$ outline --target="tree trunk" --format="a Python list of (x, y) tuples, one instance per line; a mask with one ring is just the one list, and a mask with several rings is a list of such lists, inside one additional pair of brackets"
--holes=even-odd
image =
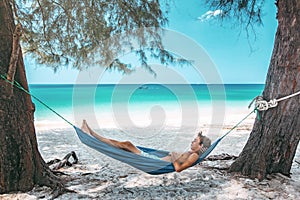
[[(245, 175), (262, 180), (267, 174), (276, 173), (280, 173), (289, 176), (291, 167), (296, 151), (300, 136), (300, 97), (299, 95), (286, 100), (279, 102), (277, 107), (259, 113), (261, 117), (260, 121), (256, 118), (254, 126), (249, 139), (238, 159), (231, 166), (230, 171), (235, 172), (240, 172)], [(300, 0), (278, 0), (277, 3), (278, 14), (277, 12), (278, 25), (273, 52), (267, 76), (265, 87), (263, 94), (264, 99), (269, 100), (286, 96), (294, 93), (300, 90)]]
[[(33, 119), (34, 106), (29, 95), (15, 88), (14, 87), (10, 96), (10, 90), (6, 89), (12, 86), (1, 79), (0, 82), (0, 193), (4, 193), (12, 191), (26, 191), (32, 189), (35, 184), (48, 186), (52, 187), (61, 186), (57, 179), (52, 173), (46, 165), (38, 151), (37, 143), (34, 126)], [(12, 52), (13, 34), (15, 28), (11, 6), (8, 0), (0, 1), (0, 73), (5, 75), (8, 71), (8, 69)], [(21, 49), (19, 47), (18, 59), (16, 63), (16, 72), (14, 76), (15, 80), (19, 82), (24, 88), (28, 89)]]

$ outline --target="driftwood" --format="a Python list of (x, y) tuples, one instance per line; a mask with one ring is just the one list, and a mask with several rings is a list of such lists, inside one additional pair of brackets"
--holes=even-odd
[(217, 155), (212, 155), (204, 159), (205, 161), (209, 161), (224, 160), (234, 160), (238, 158), (238, 156), (231, 155), (224, 153)]
[[(74, 164), (78, 163), (78, 158), (75, 152), (73, 151), (69, 153), (61, 160), (59, 159), (54, 159), (46, 163), (52, 171), (53, 170), (57, 170), (65, 166), (69, 166), (69, 167), (73, 165)], [(71, 156), (73, 158), (73, 162), (71, 163), (69, 160)]]
[[(68, 175), (64, 173), (59, 171), (55, 171), (65, 166), (71, 166), (74, 164), (78, 163), (78, 158), (75, 152), (73, 151), (69, 153), (61, 160), (59, 159), (53, 159), (46, 163), (54, 174), (59, 175)], [(69, 192), (70, 193), (76, 193), (76, 191), (68, 189), (64, 187), (58, 186), (52, 191), (52, 195), (51, 199), (54, 199), (61, 195)], [(72, 157), (73, 158), (73, 162), (71, 162), (68, 160)]]
[[(215, 161), (224, 160), (222, 161), (234, 160), (238, 158), (238, 156), (231, 155), (224, 153), (217, 155), (212, 155), (204, 159), (204, 161)], [(214, 169), (222, 171), (224, 170), (228, 170), (230, 167), (230, 166), (225, 164), (224, 166), (217, 165), (215, 166), (202, 166), (208, 169)]]

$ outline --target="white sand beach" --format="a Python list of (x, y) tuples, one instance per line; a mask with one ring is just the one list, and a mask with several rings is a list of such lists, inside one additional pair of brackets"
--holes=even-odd
[[(75, 191), (77, 193), (67, 193), (60, 196), (56, 199), (62, 200), (67, 199), (292, 199), (297, 199), (300, 195), (300, 163), (299, 165), (300, 157), (299, 147), (293, 164), (291, 178), (285, 177), (279, 174), (275, 174), (262, 181), (254, 180), (228, 173), (224, 170), (211, 169), (217, 167), (223, 168), (228, 166), (234, 161), (205, 161), (180, 173), (173, 173), (161, 175), (149, 175), (118, 161), (112, 159), (91, 149), (80, 142), (76, 135), (75, 131), (69, 127), (54, 128), (51, 126), (47, 130), (47, 126), (37, 126), (37, 134), (39, 149), (45, 161), (48, 161), (55, 158), (62, 158), (71, 151), (75, 151), (79, 159), (79, 163), (69, 167), (65, 167), (59, 170), (67, 175), (60, 176), (67, 181), (67, 188)], [(166, 126), (160, 134), (152, 135), (150, 134), (156, 131), (150, 128), (143, 129), (143, 133), (150, 136), (145, 139), (145, 137), (138, 137), (130, 138), (130, 127), (126, 131), (115, 128), (102, 128), (100, 132), (106, 136), (122, 140), (131, 140), (138, 145), (151, 147), (161, 149), (167, 149), (172, 145), (165, 145), (166, 138), (173, 135), (177, 135), (176, 140), (184, 138), (183, 143), (193, 139), (194, 133), (192, 133), (193, 128), (187, 126), (179, 130), (173, 126)], [(247, 140), (253, 124), (255, 113), (245, 122), (226, 137), (210, 155), (214, 155), (225, 153), (232, 155), (239, 155)], [(214, 140), (227, 131), (249, 111), (238, 112), (235, 110), (229, 112), (228, 117), (226, 114), (224, 125), (216, 124), (202, 123), (199, 129), (205, 134), (209, 132), (209, 137)], [(32, 191), (25, 193), (17, 193), (0, 195), (0, 199), (4, 200), (19, 199), (25, 200), (40, 199), (49, 199), (51, 196), (51, 189), (37, 186)], [(221, 128), (221, 132), (215, 132), (212, 130)], [(186, 129), (186, 133), (181, 131)]]

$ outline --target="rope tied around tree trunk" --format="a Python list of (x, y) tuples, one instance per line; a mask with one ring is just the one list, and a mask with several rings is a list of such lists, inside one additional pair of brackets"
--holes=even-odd
[(300, 95), (300, 91), (299, 91), (289, 95), (288, 95), (284, 97), (277, 99), (272, 99), (268, 101), (264, 99), (263, 98), (262, 96), (258, 96), (254, 98), (248, 107), (249, 109), (255, 100), (255, 108), (259, 111), (265, 111), (271, 108), (273, 108), (277, 106), (280, 101), (286, 100), (290, 98), (294, 97), (298, 95)]

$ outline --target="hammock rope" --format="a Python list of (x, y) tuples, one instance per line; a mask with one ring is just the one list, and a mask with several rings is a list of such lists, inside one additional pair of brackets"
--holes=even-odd
[(266, 111), (271, 108), (277, 107), (279, 102), (282, 101), (283, 101), (296, 96), (299, 95), (300, 95), (300, 91), (294, 93), (278, 99), (272, 99), (268, 101), (264, 99), (263, 98), (262, 96), (258, 96), (253, 99), (249, 106), (250, 107), (255, 100), (255, 108), (259, 111)]

